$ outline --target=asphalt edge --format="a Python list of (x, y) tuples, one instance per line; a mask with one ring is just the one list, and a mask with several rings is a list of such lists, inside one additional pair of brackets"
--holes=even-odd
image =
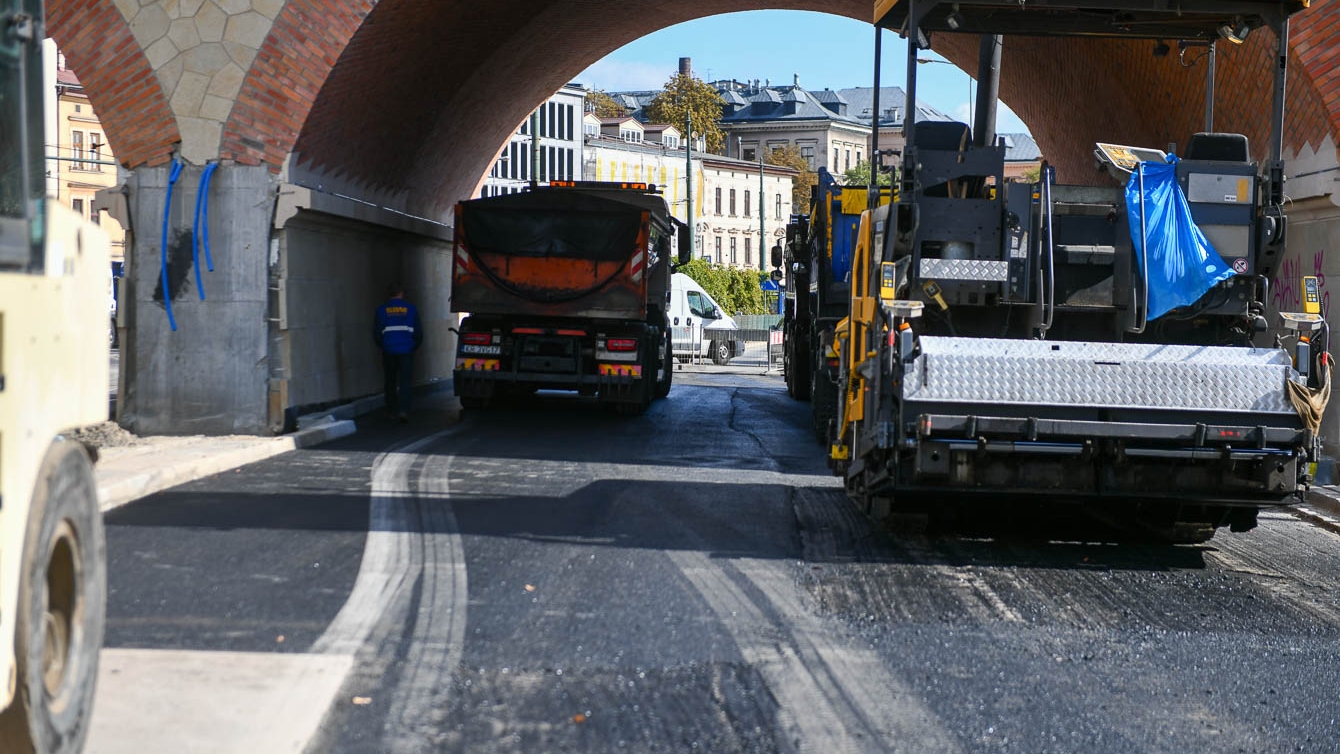
[(115, 482), (98, 484), (97, 492), (100, 508), (105, 512), (169, 488), (295, 450), (309, 447), (353, 434), (357, 431), (357, 424), (351, 419), (331, 421), (280, 437), (260, 440), (256, 443), (221, 451), (202, 458), (150, 470), (123, 478)]

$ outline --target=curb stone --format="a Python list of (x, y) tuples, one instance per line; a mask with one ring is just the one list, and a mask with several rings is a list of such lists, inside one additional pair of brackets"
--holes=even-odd
[(207, 455), (162, 467), (152, 468), (112, 481), (99, 480), (97, 487), (98, 498), (101, 510), (105, 512), (163, 490), (208, 476), (230, 470), (300, 448), (309, 447), (355, 433), (358, 429), (351, 419), (327, 422), (289, 435), (270, 439), (260, 439), (255, 443), (211, 453)]

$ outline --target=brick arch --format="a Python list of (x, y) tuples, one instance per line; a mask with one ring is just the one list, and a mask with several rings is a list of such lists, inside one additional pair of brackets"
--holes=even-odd
[(127, 167), (162, 164), (170, 161), (173, 145), (181, 141), (177, 125), (159, 81), (121, 13), (111, 0), (54, 0), (47, 4), (47, 31), (65, 55), (69, 66), (78, 75), (92, 106), (99, 115), (103, 130), (114, 155)]
[[(1029, 126), (1045, 157), (1057, 167), (1059, 180), (1080, 183), (1098, 179), (1093, 171), (1092, 144), (1104, 140), (1159, 148), (1173, 142), (1184, 146), (1189, 135), (1204, 128), (1206, 62), (1202, 61), (1188, 68), (1180, 65), (1175, 52), (1157, 59), (1150, 41), (1006, 38), (1002, 57), (1001, 96)], [(1334, 146), (1340, 112), (1340, 73), (1324, 62), (1299, 54), (1319, 37), (1318, 19), (1340, 16), (1340, 2), (1325, 0), (1293, 20), (1284, 144), (1285, 156)], [(1263, 160), (1268, 155), (1273, 81), (1270, 73), (1276, 40), (1268, 30), (1257, 30), (1241, 45), (1218, 45), (1214, 130), (1247, 134), (1255, 159)], [(935, 39), (935, 50), (965, 69), (975, 68), (977, 40), (943, 35)], [(1328, 106), (1322, 85), (1329, 87), (1336, 102)]]
[[(291, 152), (316, 172), (391, 198), (414, 211), (434, 213), (473, 188), (499, 145), (534, 105), (587, 66), (620, 45), (666, 26), (717, 13), (777, 8), (825, 12), (863, 20), (870, 14), (870, 0), (709, 0), (705, 2), (654, 0), (639, 4), (637, 14), (616, 0), (555, 0), (542, 5), (526, 0), (498, 0), (488, 3), (425, 3), (407, 0), (288, 0), (249, 70), (221, 136), (220, 157), (278, 168)], [(1200, 124), (1202, 70), (1177, 68), (1174, 58), (1153, 59), (1147, 43), (1111, 41), (1083, 49), (1076, 41), (1031, 39), (1007, 41), (1001, 94), (1030, 125), (1046, 155), (1066, 174), (1088, 170), (1090, 144), (1099, 138), (1154, 144), (1182, 140)], [(118, 9), (110, 0), (51, 0), (48, 27), (83, 80), (118, 156), (130, 167), (165, 163), (181, 135), (159, 83)], [(1318, 0), (1294, 22), (1287, 139), (1289, 151), (1335, 145), (1340, 110), (1340, 0)], [(1269, 33), (1259, 31), (1244, 45), (1221, 54), (1218, 120), (1221, 128), (1248, 132), (1259, 156), (1263, 151), (1268, 81), (1238, 86), (1241, 71), (1268, 58)], [(942, 35), (935, 48), (967, 70), (973, 69), (974, 42)], [(1134, 91), (1150, 93), (1136, 102)]]
[[(416, 4), (383, 0), (353, 37), (325, 83), (295, 145), (301, 161), (316, 170), (404, 202), (406, 209), (433, 215), (472, 190), (508, 134), (535, 105), (591, 63), (624, 43), (667, 26), (714, 13), (781, 7), (826, 12), (864, 20), (871, 13), (869, 0), (658, 2), (642, 4), (635, 15), (615, 0), (560, 0), (538, 10), (521, 0), (476, 4), (467, 13), (450, 4)], [(1114, 40), (1008, 39), (1002, 71), (1002, 96), (1030, 126), (1045, 153), (1067, 180), (1086, 181), (1092, 174), (1092, 144), (1100, 139), (1154, 145), (1185, 141), (1202, 124), (1204, 65), (1183, 69), (1174, 56), (1153, 58), (1152, 43)], [(1321, 0), (1295, 19), (1285, 152), (1333, 145), (1340, 116), (1340, 77), (1335, 42), (1340, 0)], [(1260, 29), (1242, 47), (1221, 46), (1217, 82), (1216, 127), (1247, 133), (1259, 157), (1268, 147), (1270, 32)], [(934, 48), (966, 70), (975, 70), (976, 39), (940, 35)]]

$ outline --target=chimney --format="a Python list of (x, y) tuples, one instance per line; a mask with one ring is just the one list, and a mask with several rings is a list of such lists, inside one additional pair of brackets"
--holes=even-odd
[(687, 57), (679, 57), (679, 74), (685, 76), (691, 76), (691, 58)]
[(800, 86), (799, 81), (799, 76), (796, 72), (793, 76), (793, 86), (798, 87)]

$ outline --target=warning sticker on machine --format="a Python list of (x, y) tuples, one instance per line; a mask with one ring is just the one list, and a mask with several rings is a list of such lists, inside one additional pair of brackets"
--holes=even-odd
[(1240, 274), (1244, 274), (1248, 272), (1248, 262), (1246, 258), (1237, 258), (1232, 263), (1232, 268), (1235, 273)]

